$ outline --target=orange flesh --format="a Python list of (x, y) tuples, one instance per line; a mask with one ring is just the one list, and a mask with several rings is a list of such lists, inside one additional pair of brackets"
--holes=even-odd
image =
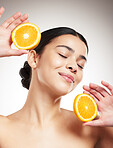
[[(23, 26), (17, 30), (15, 35), (15, 39), (18, 45), (22, 47), (30, 46), (32, 44), (36, 41), (37, 37), (38, 36), (37, 31), (34, 27), (30, 26)], [(24, 37), (24, 34), (28, 34), (29, 36), (26, 40)]]
[(77, 104), (78, 108), (78, 111), (81, 116), (85, 119), (91, 118), (95, 113), (95, 107), (93, 101), (86, 96), (81, 96), (81, 97), (78, 102), (78, 106)]

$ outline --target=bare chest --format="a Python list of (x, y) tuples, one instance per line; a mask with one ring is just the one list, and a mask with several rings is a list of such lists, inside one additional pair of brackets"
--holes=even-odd
[(58, 136), (57, 134), (57, 136), (52, 134), (52, 135), (48, 133), (49, 134), (45, 133), (47, 134), (37, 135), (22, 134), (16, 135), (17, 134), (13, 135), (14, 134), (7, 135), (7, 137), (2, 141), (1, 146), (0, 148), (93, 148), (94, 146), (94, 141), (91, 139), (87, 137), (84, 138), (82, 137), (70, 135), (65, 135), (64, 133), (64, 136), (60, 135)]

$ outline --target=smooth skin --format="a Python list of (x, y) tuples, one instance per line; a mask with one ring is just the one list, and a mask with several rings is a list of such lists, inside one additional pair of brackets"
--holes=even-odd
[[(83, 126), (82, 122), (77, 119), (72, 111), (70, 111), (60, 108), (61, 96), (62, 96), (72, 91), (79, 84), (82, 79), (83, 75), (83, 69), (80, 67), (84, 67), (86, 62), (81, 56), (81, 55), (87, 58), (87, 50), (85, 44), (78, 38), (74, 36), (70, 35), (63, 35), (58, 37), (46, 46), (44, 51), (40, 58), (33, 49), (28, 54), (28, 62), (32, 69), (32, 75), (30, 88), (28, 94), (27, 99), (23, 108), (15, 113), (8, 116), (0, 116), (0, 148), (32, 148), (43, 148), (47, 147), (52, 148), (63, 148), (61, 147), (69, 148), (73, 148), (77, 147), (82, 148), (93, 148), (95, 145), (95, 148), (106, 148), (106, 140), (107, 142), (107, 148), (113, 147), (112, 139), (113, 137), (113, 132), (112, 128), (101, 128), (95, 127)], [(22, 54), (26, 54), (26, 51), (16, 51), (16, 49), (12, 51), (11, 47), (10, 36), (13, 29), (18, 25), (23, 22), (27, 21), (28, 17), (27, 15), (19, 16), (16, 14), (19, 17), (14, 17), (9, 26), (13, 26), (9, 32), (9, 27), (4, 27), (3, 26), (8, 23), (10, 19), (7, 20), (1, 25), (3, 28), (0, 31), (0, 38), (4, 39), (4, 44), (0, 42), (0, 57), (23, 55)], [(73, 76), (75, 80), (75, 83), (70, 83), (60, 76), (59, 72), (67, 73)], [(73, 53), (69, 51), (64, 47), (58, 47), (58, 45), (65, 45), (72, 48), (74, 51)], [(4, 11), (0, 9), (0, 15)], [(5, 29), (6, 35), (3, 34)], [(22, 52), (21, 55), (19, 52)]]

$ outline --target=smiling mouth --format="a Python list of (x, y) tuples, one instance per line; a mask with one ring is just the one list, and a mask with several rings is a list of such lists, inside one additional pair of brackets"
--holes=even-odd
[(63, 73), (59, 73), (59, 75), (69, 83), (74, 83), (74, 78), (70, 75)]

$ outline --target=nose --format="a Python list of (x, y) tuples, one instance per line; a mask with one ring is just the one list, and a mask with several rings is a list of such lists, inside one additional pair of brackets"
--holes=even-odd
[(77, 64), (75, 63), (70, 64), (72, 63), (68, 63), (66, 67), (68, 69), (72, 72), (75, 73), (77, 73)]

